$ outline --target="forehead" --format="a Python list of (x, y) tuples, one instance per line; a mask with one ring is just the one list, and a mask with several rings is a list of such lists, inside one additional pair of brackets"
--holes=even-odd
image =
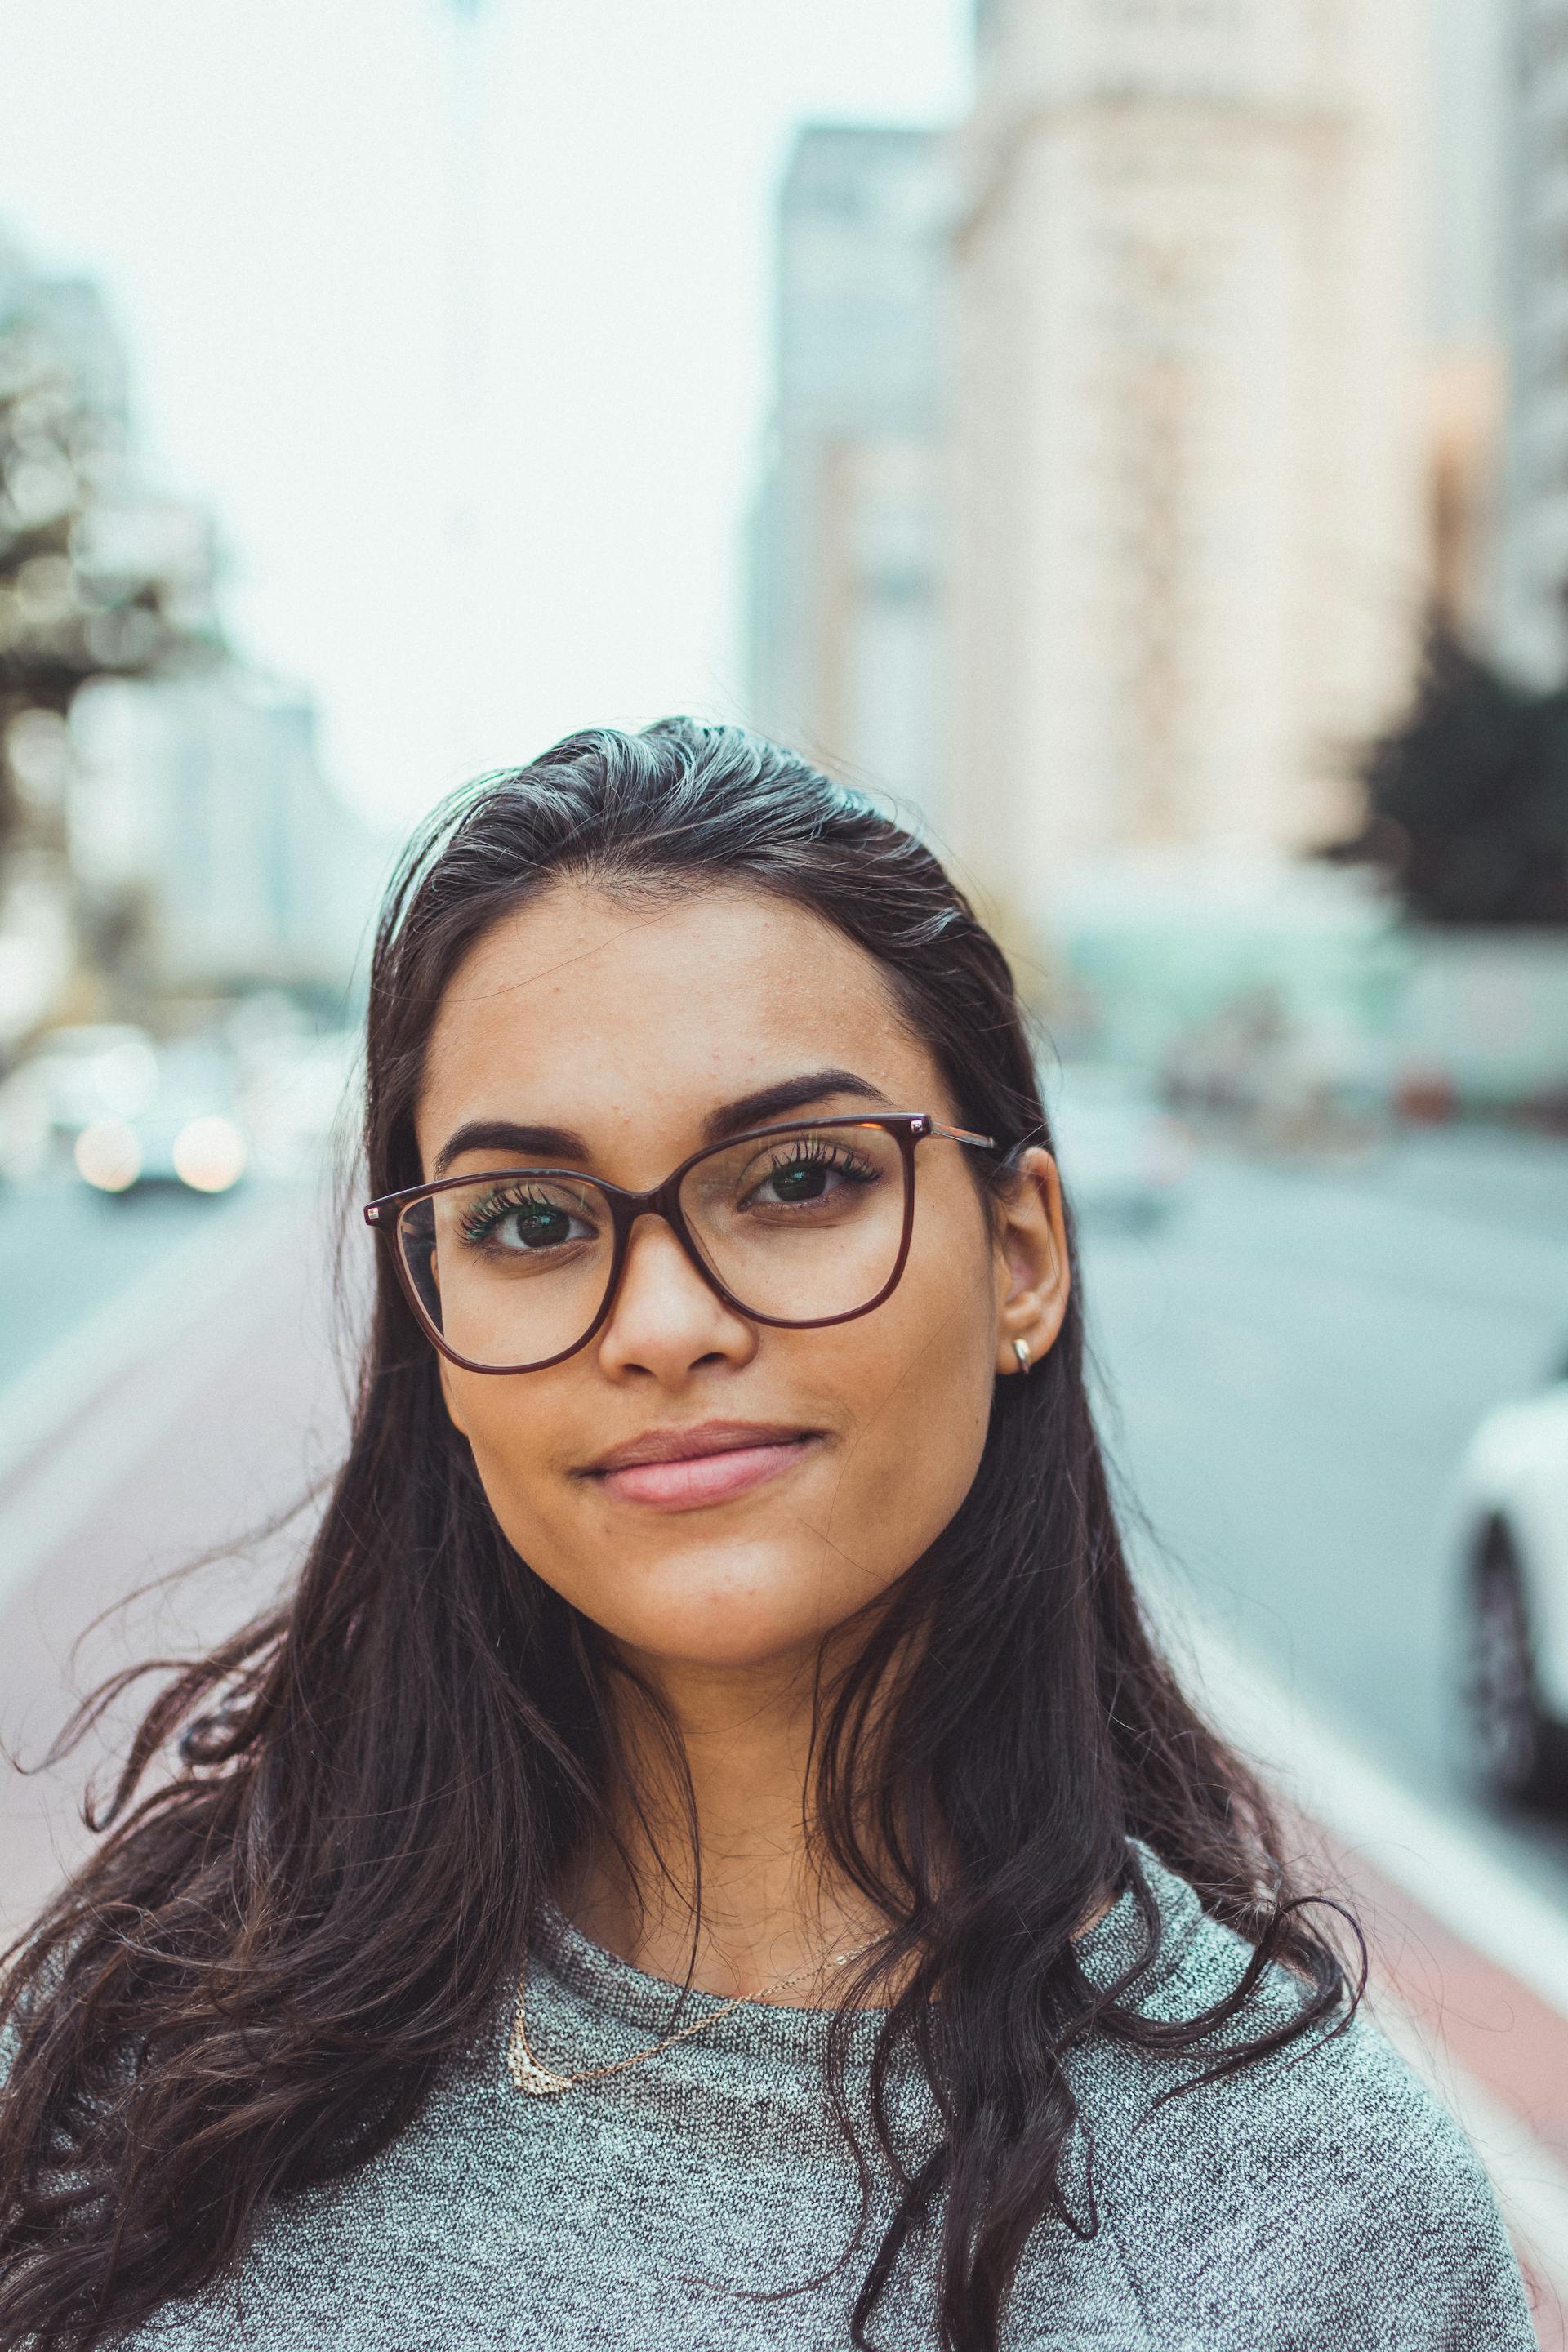
[(900, 1023), (885, 973), (869, 955), (817, 914), (755, 890), (727, 883), (658, 899), (626, 898), (563, 883), (500, 921), (478, 942), (447, 987), (430, 1040), (417, 1123), (426, 1160), (458, 1123), (477, 1117), (549, 1119), (580, 1128), (605, 1148), (642, 1132), (684, 1150), (689, 1129), (716, 1106), (815, 1068), (847, 1067), (885, 1092), (897, 1108), (952, 1113), (929, 1051)]

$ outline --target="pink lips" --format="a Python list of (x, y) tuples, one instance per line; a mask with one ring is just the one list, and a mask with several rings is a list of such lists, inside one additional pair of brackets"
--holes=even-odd
[(789, 1467), (813, 1441), (810, 1433), (718, 1423), (638, 1442), (617, 1451), (624, 1456), (642, 1456), (617, 1461), (614, 1453), (593, 1475), (617, 1499), (663, 1510), (688, 1509), (725, 1501)]

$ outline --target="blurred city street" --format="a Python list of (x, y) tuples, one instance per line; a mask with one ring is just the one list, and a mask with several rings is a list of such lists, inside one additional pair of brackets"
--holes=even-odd
[(6, 1319), (0, 1332), (0, 1387), (16, 1380), (40, 1355), (102, 1307), (140, 1275), (159, 1265), (184, 1244), (216, 1228), (230, 1235), (236, 1198), (225, 1194), (210, 1200), (174, 1192), (140, 1194), (125, 1199), (100, 1194), (79, 1183), (46, 1181), (0, 1193), (0, 1286), (6, 1302)]
[[(30, 1310), (6, 1331), (5, 1381), (0, 1394), (0, 1738), (15, 1765), (0, 1784), (0, 1933), (15, 1933), (83, 1846), (79, 1797), (89, 1769), (110, 1754), (150, 1686), (132, 1695), (100, 1739), (47, 1772), (32, 1773), (80, 1696), (119, 1667), (154, 1655), (191, 1654), (266, 1606), (297, 1555), (297, 1529), (269, 1541), (259, 1534), (278, 1512), (306, 1499), (342, 1442), (344, 1390), (335, 1352), (326, 1220), (314, 1188), (281, 1186), (226, 1202), (101, 1203), (64, 1193), (0, 1223), (0, 1279)], [(238, 1550), (136, 1601), (132, 1596), (229, 1545)], [(49, 1283), (47, 1249), (59, 1245), (58, 1284)]]
[[(1100, 1335), (1107, 1442), (1202, 1613), (1300, 1682), (1393, 1769), (1448, 1804), (1468, 1805), (1457, 1695), (1459, 1567), (1448, 1517), (1461, 1451), (1482, 1413), (1501, 1400), (1532, 1391), (1568, 1358), (1568, 1147), (1553, 1139), (1419, 1131), (1334, 1167), (1271, 1164), (1220, 1153), (1197, 1160), (1184, 1195), (1152, 1233), (1128, 1234), (1091, 1223), (1085, 1238), (1090, 1324)], [(1508, 1832), (1568, 1906), (1568, 1835)]]
[(156, 26), (64, 0), (16, 0), (0, 51), (19, 91), (0, 173), (0, 1939), (19, 1930), (88, 1846), (81, 1788), (106, 1774), (154, 1683), (138, 1684), (67, 1757), (47, 1759), (80, 1695), (140, 1659), (193, 1657), (272, 1602), (298, 1561), (344, 1435), (373, 1241), (329, 1173), (358, 1098), (370, 940), (398, 846), (459, 779), (527, 761), (568, 730), (683, 710), (776, 737), (927, 839), (1008, 954), (1030, 1017), (1079, 1245), (1098, 1415), (1148, 1603), (1196, 1696), (1279, 1795), (1308, 1881), (1342, 1890), (1370, 1930), (1379, 2013), (1475, 2138), (1531, 2272), (1542, 2352), (1568, 2352), (1568, 0), (767, 0), (521, 11), (500, 0), (283, 1), (241, 17), (168, 0)]

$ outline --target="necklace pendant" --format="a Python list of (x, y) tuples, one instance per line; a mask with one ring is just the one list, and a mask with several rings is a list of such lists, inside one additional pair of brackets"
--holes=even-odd
[(527, 2091), (530, 2098), (558, 2098), (573, 2085), (565, 2074), (552, 2074), (548, 2065), (541, 2065), (529, 2045), (529, 2038), (521, 2028), (521, 2018), (515, 2018), (505, 2049), (505, 2070), (521, 2091)]
[(515, 2086), (521, 2091), (534, 2096), (556, 2096), (572, 2088), (567, 2079), (540, 2065), (528, 2050), (514, 2040), (508, 2052), (508, 2070)]

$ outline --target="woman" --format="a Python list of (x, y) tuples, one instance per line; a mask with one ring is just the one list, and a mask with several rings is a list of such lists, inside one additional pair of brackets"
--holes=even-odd
[(634, 735), (591, 731), (458, 799), (417, 840), (389, 898), (371, 983), (366, 1145), (379, 1286), (350, 1452), (296, 1588), (277, 1612), (169, 1686), (147, 1717), (106, 1843), (22, 1947), (9, 1980), (0, 2344), (427, 2347), (1521, 2347), (1531, 2343), (1517, 2270), (1468, 2147), (1370, 2026), (1289, 1880), (1265, 1796), (1184, 1701), (1140, 1617), (1086, 1399), (1071, 1231), (1006, 963), (929, 853), (865, 802), (756, 738), (675, 719)]

